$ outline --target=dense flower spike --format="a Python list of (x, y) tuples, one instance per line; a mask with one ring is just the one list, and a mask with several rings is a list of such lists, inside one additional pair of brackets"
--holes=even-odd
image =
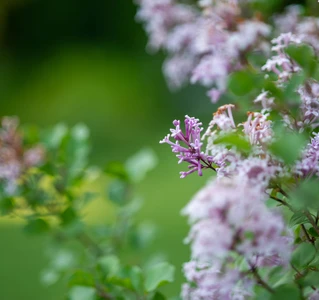
[[(183, 214), (187, 215), (192, 225), (190, 233), (186, 241), (191, 243), (193, 261), (185, 266), (185, 274), (188, 281), (193, 282), (193, 289), (188, 285), (184, 285), (183, 299), (196, 299), (195, 294), (200, 299), (235, 299), (235, 293), (239, 292), (248, 295), (252, 292), (251, 285), (245, 285), (245, 280), (253, 281), (253, 269), (258, 266), (265, 266), (288, 265), (292, 249), (289, 241), (289, 237), (285, 237), (286, 228), (281, 216), (267, 208), (264, 203), (265, 197), (260, 191), (257, 182), (252, 180), (247, 173), (247, 180), (243, 180), (245, 174), (231, 179), (223, 179), (215, 180), (202, 189), (184, 209)], [(234, 253), (246, 263), (247, 267), (242, 270), (233, 263)], [(187, 298), (187, 292), (194, 295)], [(228, 284), (225, 285), (226, 277)]]
[[(211, 169), (216, 170), (213, 166), (214, 161), (213, 157), (205, 154), (201, 149), (202, 145), (201, 138), (202, 124), (199, 120), (192, 117), (185, 116), (185, 133), (183, 133), (181, 129), (179, 120), (175, 120), (173, 123), (176, 129), (171, 129), (171, 134), (169, 134), (159, 143), (166, 143), (170, 145), (174, 153), (179, 153), (176, 155), (179, 159), (179, 163), (184, 162), (189, 163), (189, 171), (185, 172), (181, 172), (181, 179), (192, 173), (197, 171), (199, 176), (202, 176), (202, 169)], [(171, 136), (176, 142), (174, 143), (169, 140)]]
[(244, 56), (253, 49), (267, 50), (268, 46), (264, 45), (265, 39), (270, 33), (270, 26), (262, 22), (257, 17), (245, 21), (241, 16), (241, 9), (238, 1), (199, 1), (199, 7), (188, 4), (182, 4), (174, 0), (137, 0), (140, 8), (137, 14), (138, 20), (144, 22), (146, 30), (149, 35), (149, 46), (155, 50), (163, 49), (168, 52), (169, 56), (165, 62), (163, 69), (170, 87), (177, 88), (187, 82), (198, 83), (210, 89), (207, 94), (215, 104), (226, 89), (227, 83), (227, 76), (233, 71), (248, 66)]

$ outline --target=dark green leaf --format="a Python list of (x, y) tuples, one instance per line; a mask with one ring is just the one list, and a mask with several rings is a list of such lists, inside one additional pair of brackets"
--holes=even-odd
[(77, 219), (77, 215), (73, 208), (72, 207), (68, 207), (67, 209), (63, 211), (60, 215), (61, 220), (63, 225), (67, 225), (71, 223)]
[(254, 75), (247, 71), (242, 71), (235, 72), (230, 75), (230, 76), (228, 84), (229, 90), (233, 93), (238, 96), (243, 96), (247, 94), (255, 88), (255, 80)]
[(306, 72), (309, 76), (312, 76), (315, 70), (316, 66), (315, 56), (313, 48), (311, 46), (303, 44), (303, 45), (296, 46), (298, 45), (290, 45), (286, 50), (287, 54), (299, 64)]
[(158, 292), (156, 292), (152, 299), (153, 300), (166, 300), (167, 299), (162, 293)]
[(251, 150), (251, 146), (249, 142), (246, 139), (239, 135), (235, 133), (231, 133), (226, 135), (220, 136), (215, 140), (214, 141), (215, 144), (223, 144), (231, 146), (235, 146), (239, 151), (248, 152)]
[(304, 287), (310, 286), (319, 287), (319, 271), (309, 271), (307, 275), (306, 276), (301, 278), (298, 282), (300, 284)]
[(271, 296), (270, 300), (300, 300), (300, 292), (296, 285), (283, 285), (275, 289), (274, 293)]
[(319, 237), (319, 235), (317, 231), (312, 227), (307, 231), (314, 237)]
[(303, 211), (299, 211), (295, 213), (294, 213), (289, 222), (289, 225), (290, 227), (301, 224), (309, 223), (309, 222), (306, 216), (305, 216)]
[(304, 136), (299, 134), (295, 134), (291, 132), (287, 132), (281, 127), (275, 127), (275, 129), (277, 140), (270, 146), (270, 150), (276, 155), (282, 159), (283, 159), (285, 163), (289, 164), (293, 164), (300, 156), (301, 151), (305, 145), (306, 141)]
[(301, 243), (293, 253), (291, 263), (297, 268), (302, 268), (307, 266), (315, 257), (316, 251), (315, 247), (311, 244), (307, 243)]
[(292, 75), (285, 89), (285, 93), (284, 94), (287, 101), (292, 102), (292, 101), (298, 103), (300, 102), (300, 96), (297, 92), (298, 88), (305, 80), (305, 76), (303, 72), (299, 72), (297, 73)]
[(40, 219), (37, 219), (29, 220), (27, 224), (24, 229), (27, 233), (32, 234), (40, 234), (48, 232), (50, 229), (50, 227), (48, 223), (44, 220), (39, 218)]
[(302, 181), (295, 191), (294, 190), (290, 197), (291, 199), (291, 204), (296, 208), (312, 207), (318, 210), (319, 206), (319, 188), (318, 181), (315, 179), (307, 179), (309, 180)]
[(94, 278), (93, 274), (90, 273), (82, 270), (76, 270), (71, 276), (68, 283), (69, 286), (77, 286), (75, 285), (82, 286), (93, 286), (95, 285)]
[(120, 179), (125, 181), (128, 179), (128, 175), (126, 170), (124, 164), (120, 162), (111, 162), (107, 164), (104, 170), (106, 174)]
[(0, 210), (1, 214), (5, 215), (11, 213), (14, 208), (14, 200), (10, 197), (5, 197), (0, 199)]

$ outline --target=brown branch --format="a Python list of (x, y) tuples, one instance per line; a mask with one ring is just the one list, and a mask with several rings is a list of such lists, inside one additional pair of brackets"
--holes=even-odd
[(315, 245), (314, 242), (315, 241), (311, 238), (310, 237), (304, 225), (305, 224), (301, 224), (301, 226), (302, 230), (306, 237), (308, 241), (314, 245)]
[(99, 297), (101, 297), (103, 299), (114, 299), (114, 297), (110, 295), (104, 290), (102, 286), (96, 285), (96, 289)]
[(304, 213), (307, 218), (313, 227), (315, 231), (319, 234), (319, 228), (312, 216), (308, 210), (307, 211), (306, 209)]
[(257, 282), (259, 284), (264, 288), (271, 293), (274, 293), (274, 290), (263, 280), (258, 272), (257, 267), (252, 264), (249, 262), (248, 262), (251, 268), (251, 271)]
[(98, 257), (102, 256), (104, 253), (104, 252), (100, 247), (90, 236), (83, 232), (77, 236), (78, 240), (82, 243), (83, 246), (88, 248)]
[(292, 207), (291, 205), (290, 205), (285, 201), (274, 196), (272, 196), (268, 194), (269, 197), (274, 200), (280, 203), (285, 206), (287, 206), (290, 210), (294, 212), (295, 211)]

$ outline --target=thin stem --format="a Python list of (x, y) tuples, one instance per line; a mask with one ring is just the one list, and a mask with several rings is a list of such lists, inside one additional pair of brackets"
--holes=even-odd
[(216, 172), (216, 170), (213, 166), (202, 159), (201, 160), (207, 167), (208, 168), (212, 169), (213, 170)]
[(259, 284), (264, 288), (271, 293), (274, 293), (274, 290), (263, 280), (258, 272), (257, 267), (250, 263), (249, 264), (251, 268), (251, 271), (257, 282)]
[(308, 219), (311, 224), (316, 232), (319, 234), (319, 228), (312, 216), (308, 210), (305, 210), (304, 215), (305, 213), (305, 215)]
[(94, 254), (98, 257), (102, 256), (104, 253), (104, 252), (100, 247), (90, 236), (83, 232), (77, 236), (77, 237), (80, 242), (86, 247), (90, 248)]
[(288, 194), (279, 186), (278, 185), (279, 192), (283, 195), (288, 198)]
[[(291, 265), (292, 269), (298, 274), (299, 278), (297, 279), (304, 277), (304, 273), (303, 275), (292, 263)], [(315, 290), (317, 289), (313, 286), (310, 287), (314, 290)]]
[(103, 299), (115, 299), (112, 296), (105, 292), (105, 291), (102, 286), (97, 285), (96, 287), (99, 297), (101, 297)]
[(274, 196), (272, 196), (268, 194), (269, 197), (274, 200), (280, 203), (285, 206), (287, 206), (290, 210), (294, 211), (294, 209), (285, 201)]
[(306, 237), (308, 241), (314, 245), (314, 242), (312, 238), (310, 238), (310, 237), (304, 225), (305, 224), (301, 224), (301, 226), (302, 230)]

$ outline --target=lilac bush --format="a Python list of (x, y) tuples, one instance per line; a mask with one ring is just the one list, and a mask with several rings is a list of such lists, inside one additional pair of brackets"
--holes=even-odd
[[(181, 173), (181, 179), (195, 172), (208, 177), (211, 170), (213, 176), (182, 210), (182, 214), (187, 216), (191, 229), (185, 241), (191, 248), (191, 258), (183, 267), (186, 282), (181, 289), (181, 299), (319, 299), (319, 190), (318, 171), (319, 63), (318, 59), (319, 39), (318, 31), (319, 21), (317, 17), (305, 14), (302, 6), (288, 6), (283, 13), (270, 15), (261, 9), (263, 1), (224, 1), (202, 0), (195, 3), (173, 0), (139, 0), (137, 19), (143, 23), (149, 36), (148, 48), (152, 50), (164, 50), (168, 57), (164, 63), (163, 70), (170, 87), (179, 87), (188, 82), (201, 84), (209, 89), (207, 93), (213, 103), (226, 99), (223, 94), (234, 100), (234, 104), (224, 104), (218, 108), (206, 130), (198, 119), (185, 116), (185, 132), (181, 127), (181, 122), (175, 120), (171, 132), (160, 143), (168, 143), (180, 161), (189, 163), (189, 171)], [(243, 119), (243, 107), (251, 107)]]

